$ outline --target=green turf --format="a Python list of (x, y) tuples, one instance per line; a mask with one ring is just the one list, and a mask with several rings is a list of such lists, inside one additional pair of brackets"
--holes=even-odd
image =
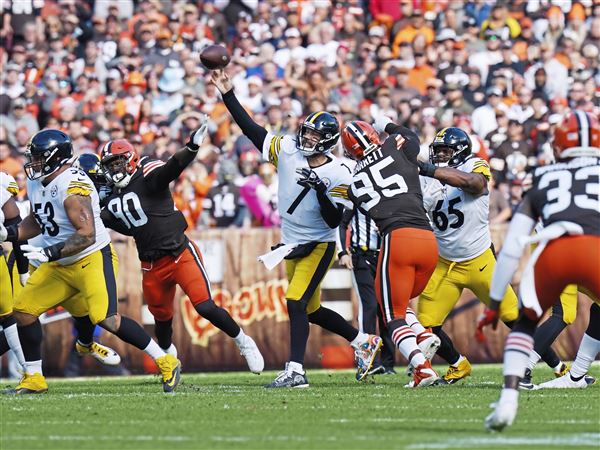
[[(491, 434), (483, 431), (483, 420), (489, 411), (489, 404), (497, 399), (500, 387), (500, 366), (476, 366), (472, 376), (458, 385), (413, 390), (402, 388), (407, 379), (404, 375), (376, 377), (371, 383), (355, 383), (351, 372), (308, 371), (311, 388), (300, 390), (266, 390), (260, 385), (271, 380), (275, 373), (266, 373), (260, 376), (243, 373), (185, 374), (177, 392), (172, 395), (163, 394), (157, 378), (143, 377), (100, 379), (81, 381), (51, 380), (49, 394), (22, 397), (0, 396), (0, 449), (15, 449), (225, 449), (428, 449), (516, 449), (525, 448), (550, 449), (600, 448), (600, 383), (583, 390), (525, 392), (521, 394), (521, 407), (515, 426), (500, 434)], [(548, 378), (552, 373), (546, 368), (538, 368), (534, 374), (538, 380)], [(594, 367), (591, 374), (600, 377), (600, 368)]]

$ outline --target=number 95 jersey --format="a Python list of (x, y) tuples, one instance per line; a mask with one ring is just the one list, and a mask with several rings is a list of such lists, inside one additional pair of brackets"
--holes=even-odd
[(27, 180), (27, 190), (31, 206), (31, 210), (42, 231), (40, 237), (40, 245), (45, 247), (63, 242), (76, 232), (74, 227), (66, 213), (64, 203), (67, 198), (72, 195), (78, 195), (91, 198), (92, 207), (95, 225), (96, 237), (96, 242), (77, 254), (62, 258), (57, 261), (60, 265), (69, 265), (96, 251), (101, 249), (110, 243), (110, 237), (100, 217), (99, 197), (89, 177), (83, 172), (74, 168), (69, 168), (60, 174), (45, 186), (38, 180)]
[[(445, 185), (436, 179), (420, 176), (424, 205), (432, 224), (435, 235), (438, 241), (439, 253), (445, 259), (457, 262), (467, 261), (478, 256), (491, 247), (491, 236), (489, 228), (489, 193), (477, 196), (468, 193), (456, 187)], [(455, 169), (469, 173), (474, 172), (483, 174), (489, 182), (491, 176), (489, 166), (485, 160), (475, 157), (469, 157)]]

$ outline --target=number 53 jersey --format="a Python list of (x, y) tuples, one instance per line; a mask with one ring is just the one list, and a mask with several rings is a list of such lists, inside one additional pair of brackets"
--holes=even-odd
[[(489, 228), (489, 193), (477, 196), (468, 193), (458, 188), (444, 184), (437, 179), (420, 176), (424, 206), (432, 224), (435, 235), (438, 241), (439, 253), (445, 259), (457, 262), (467, 261), (478, 256), (491, 247), (491, 236)], [(469, 173), (473, 172), (483, 174), (488, 181), (491, 175), (489, 166), (485, 160), (475, 157), (470, 157), (455, 169)]]
[(57, 260), (60, 265), (69, 265), (96, 251), (101, 249), (110, 243), (110, 237), (100, 218), (99, 198), (91, 180), (85, 173), (77, 169), (69, 168), (60, 174), (45, 186), (39, 180), (27, 180), (27, 190), (31, 206), (31, 210), (41, 229), (41, 235), (39, 235), (39, 245), (45, 247), (66, 241), (76, 231), (65, 211), (64, 202), (70, 195), (78, 195), (91, 198), (96, 234), (96, 242), (79, 253)]

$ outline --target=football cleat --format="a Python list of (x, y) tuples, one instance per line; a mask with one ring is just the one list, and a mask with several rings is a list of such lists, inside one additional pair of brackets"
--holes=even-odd
[(361, 381), (367, 377), (372, 366), (375, 358), (382, 345), (382, 339), (375, 335), (369, 335), (366, 341), (355, 349), (355, 355), (357, 366), (356, 380)]
[(518, 406), (518, 402), (510, 402), (506, 401), (502, 402), (499, 401), (491, 405), (494, 410), (491, 414), (486, 417), (485, 424), (486, 429), (490, 431), (501, 431), (506, 427), (512, 425), (516, 416)]
[(160, 348), (167, 354), (169, 354), (176, 358), (178, 357), (178, 353), (177, 349), (172, 342), (171, 345), (167, 348), (166, 349)]
[(179, 383), (181, 370), (181, 364), (179, 360), (170, 354), (165, 354), (167, 355), (157, 358), (155, 361), (161, 372), (163, 380), (163, 392), (173, 392)]
[(368, 372), (368, 375), (394, 375), (397, 373), (396, 372), (393, 367), (386, 367), (382, 365), (378, 365), (374, 367)]
[(589, 385), (587, 386), (596, 384), (596, 380), (597, 381), (595, 377), (589, 375), (585, 375), (584, 378), (586, 382)]
[(76, 351), (80, 356), (87, 355), (91, 356), (103, 364), (113, 366), (117, 365), (121, 362), (121, 358), (114, 350), (109, 347), (105, 346), (93, 341), (89, 346), (84, 345), (77, 341), (75, 345)]
[(431, 366), (431, 362), (427, 359), (424, 363), (418, 366), (414, 369), (412, 383), (409, 383), (410, 387), (425, 387), (430, 386), (437, 383), (440, 378), (439, 376)]
[(563, 363), (561, 363), (561, 365), (559, 369), (554, 371), (555, 378), (559, 378), (564, 376), (565, 375), (569, 372), (570, 368), (567, 364)]
[(589, 384), (588, 383), (585, 376), (580, 379), (576, 381), (571, 378), (570, 372), (567, 372), (566, 374), (558, 378), (542, 383), (536, 387), (539, 389), (564, 389), (583, 388), (587, 388)]
[(16, 387), (13, 393), (18, 395), (31, 394), (37, 394), (44, 393), (48, 391), (48, 385), (46, 381), (44, 376), (40, 373), (29, 374), (25, 373)]
[(464, 378), (465, 378), (471, 374), (472, 369), (471, 365), (465, 357), (457, 366), (450, 365), (444, 377), (440, 381), (441, 384), (453, 384)]
[(262, 355), (255, 342), (251, 337), (246, 335), (243, 340), (242, 344), (239, 345), (240, 353), (246, 360), (249, 368), (252, 373), (259, 374), (263, 371), (264, 367), (264, 360)]
[[(439, 337), (432, 332), (430, 328), (418, 334), (416, 338), (417, 340), (417, 344), (423, 355), (426, 359), (430, 361), (434, 356), (439, 348), (441, 344)], [(412, 376), (414, 368), (409, 362), (406, 372), (408, 376)]]
[(535, 386), (532, 381), (532, 373), (531, 369), (527, 368), (525, 371), (524, 377), (520, 380), (519, 384), (519, 388), (521, 389), (528, 390), (532, 390), (536, 387)]
[(263, 386), (266, 388), (305, 388), (309, 387), (309, 384), (306, 375), (292, 370), (288, 370), (288, 364), (287, 362), (284, 371), (280, 372), (273, 382), (272, 382)]

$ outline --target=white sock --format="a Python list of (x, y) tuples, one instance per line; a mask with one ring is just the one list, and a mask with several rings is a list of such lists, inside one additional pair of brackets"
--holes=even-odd
[(86, 344), (82, 343), (79, 339), (77, 339), (77, 343), (82, 346), (88, 348), (90, 348), (92, 344), (92, 342)]
[(541, 358), (539, 354), (533, 350), (532, 349), (529, 360), (528, 365), (527, 367), (531, 370), (533, 370)]
[(243, 343), (244, 339), (246, 336), (243, 330), (240, 327), (240, 331), (239, 333), (234, 339), (237, 345), (239, 346)]
[[(25, 360), (23, 352), (20, 341), (18, 335), (17, 325), (14, 324), (4, 328), (4, 333), (10, 348), (15, 354), (20, 365), (25, 369)], [(41, 372), (41, 362), (40, 364), (40, 374)]]
[(506, 339), (504, 355), (503, 370), (503, 376), (518, 376), (519, 378), (523, 378), (533, 347), (534, 342), (533, 337), (527, 334), (519, 332), (511, 332)]
[(148, 345), (144, 350), (147, 354), (155, 360), (158, 358), (165, 356), (165, 351), (161, 349), (159, 345), (153, 340), (151, 339)]
[(42, 360), (38, 360), (36, 361), (25, 361), (23, 365), (25, 372), (26, 373), (31, 375), (37, 373), (39, 373), (43, 375), (42, 368)]
[(559, 361), (558, 365), (554, 367), (553, 368), (554, 372), (558, 372), (562, 368), (563, 362), (561, 361)]
[(460, 354), (458, 359), (457, 360), (454, 364), (450, 364), (454, 367), (457, 367), (460, 363), (466, 359), (462, 354)]
[(350, 343), (350, 344), (353, 348), (357, 348), (368, 340), (369, 335), (363, 332), (359, 331), (356, 337)]
[(166, 354), (170, 354), (174, 356), (175, 357), (177, 357), (177, 350), (173, 343), (171, 343), (171, 344), (167, 349), (163, 349), (161, 348)]
[(290, 361), (287, 366), (287, 370), (290, 372), (298, 372), (296, 373), (304, 374), (305, 372), (304, 373), (303, 365), (299, 363), (298, 362)]
[(417, 335), (421, 334), (422, 332), (426, 331), (425, 327), (419, 322), (415, 313), (411, 308), (407, 308), (406, 313), (405, 319), (407, 323), (415, 333)]
[(588, 373), (590, 366), (595, 359), (598, 353), (600, 353), (600, 340), (595, 339), (587, 334), (584, 334), (575, 360), (570, 370), (571, 376), (575, 378), (579, 378), (582, 377)]
[(518, 402), (518, 399), (519, 393), (517, 389), (503, 388), (501, 392), (500, 400), (498, 401), (503, 402)]
[[(425, 362), (425, 359), (417, 344), (415, 332), (407, 324), (394, 330), (392, 334), (392, 340), (402, 354), (410, 363), (413, 367), (417, 367)], [(413, 355), (411, 359), (411, 354)]]

